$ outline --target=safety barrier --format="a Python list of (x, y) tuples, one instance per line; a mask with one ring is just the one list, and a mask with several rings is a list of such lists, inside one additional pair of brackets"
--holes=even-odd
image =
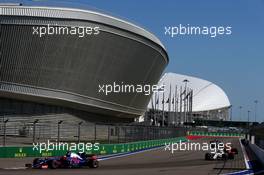
[[(177, 138), (155, 140), (141, 141), (128, 143), (112, 144), (101, 144), (99, 145), (99, 149), (85, 150), (86, 153), (91, 154), (104, 155), (121, 153), (132, 152), (148, 149), (165, 145), (165, 143), (182, 141), (183, 142), (187, 140), (186, 137), (179, 137)], [(45, 151), (41, 152), (32, 148), (34, 148), (33, 146), (29, 146), (27, 147), (0, 147), (0, 158), (13, 158), (34, 157), (43, 157), (56, 156), (60, 156), (65, 154), (67, 150), (60, 149), (63, 147), (49, 151)]]
[(189, 131), (187, 134), (187, 135), (192, 136), (198, 136), (213, 137), (245, 137), (245, 135), (244, 134), (236, 133), (232, 133), (216, 132), (209, 132), (193, 131)]
[(247, 145), (246, 143), (247, 148), (249, 148), (256, 158), (259, 163), (261, 164), (263, 170), (264, 168), (264, 150), (256, 145), (257, 144), (251, 144), (250, 141), (247, 141)]

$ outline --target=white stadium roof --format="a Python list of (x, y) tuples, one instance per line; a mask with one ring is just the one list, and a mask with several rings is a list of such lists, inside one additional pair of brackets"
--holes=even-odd
[[(186, 79), (190, 82), (187, 83), (187, 87), (192, 89), (193, 91), (193, 112), (198, 112), (215, 110), (230, 107), (230, 102), (227, 96), (223, 90), (218, 86), (214, 84), (211, 82), (198, 78), (190, 76), (177, 74), (175, 73), (165, 73), (163, 77), (160, 80), (158, 84), (160, 86), (165, 85), (164, 100), (165, 101), (164, 108), (165, 111), (168, 111), (169, 106), (166, 102), (169, 97), (170, 91), (170, 85), (171, 87), (171, 98), (172, 100), (175, 95), (175, 89), (177, 85), (178, 95), (179, 96), (181, 86), (184, 91), (185, 83), (182, 81)], [(153, 103), (155, 106), (155, 95), (156, 97), (156, 102), (158, 102), (156, 106), (158, 110), (162, 110), (163, 107), (162, 102), (163, 95), (162, 91), (152, 95)], [(152, 99), (148, 105), (148, 108), (152, 108)], [(171, 112), (173, 109), (172, 104), (171, 106)]]

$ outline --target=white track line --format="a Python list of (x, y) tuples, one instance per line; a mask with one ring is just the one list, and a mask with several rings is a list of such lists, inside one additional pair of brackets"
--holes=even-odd
[(8, 168), (2, 168), (2, 170), (17, 170), (28, 169), (25, 167), (12, 167)]
[(145, 152), (150, 151), (161, 149), (161, 148), (165, 146), (160, 146), (158, 147), (148, 149), (142, 150), (141, 150), (134, 152), (123, 153), (117, 154), (111, 156), (111, 155), (104, 157), (98, 158), (98, 161), (100, 161), (112, 159), (117, 158), (124, 157), (136, 154)]

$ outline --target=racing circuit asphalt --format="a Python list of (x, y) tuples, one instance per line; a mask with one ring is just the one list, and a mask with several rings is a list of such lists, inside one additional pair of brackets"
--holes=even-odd
[[(238, 139), (219, 139), (225, 142), (232, 142), (234, 147), (238, 148), (239, 153), (234, 160), (222, 161), (205, 161), (204, 156), (205, 152), (201, 151), (176, 151), (173, 155), (170, 151), (165, 151), (163, 147), (155, 150), (147, 151), (123, 157), (120, 157), (107, 160), (100, 161), (100, 167), (96, 169), (60, 169), (54, 170), (46, 169), (42, 170), (34, 169), (21, 169), (26, 163), (31, 163), (34, 158), (14, 159), (0, 159), (0, 175), (31, 175), (35, 174), (40, 175), (82, 175), (86, 174), (93, 175), (141, 175), (141, 174), (148, 175), (167, 175), (184, 174), (189, 175), (193, 174), (197, 175), (199, 174), (203, 175), (208, 174), (220, 174), (234, 172), (244, 170), (246, 167), (244, 159), (240, 145)], [(194, 142), (208, 142), (210, 139), (203, 139), (201, 140), (197, 140)]]

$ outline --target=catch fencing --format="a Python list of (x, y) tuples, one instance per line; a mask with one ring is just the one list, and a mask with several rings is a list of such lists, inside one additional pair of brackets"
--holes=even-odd
[(113, 124), (91, 123), (81, 119), (79, 119), (68, 114), (55, 114), (57, 115), (34, 116), (30, 117), (12, 116), (0, 116), (0, 146), (9, 146), (32, 145), (32, 143), (41, 142), (47, 142), (47, 140), (54, 142), (89, 142), (93, 143), (98, 142), (102, 144), (121, 143), (133, 142), (147, 140), (152, 140), (172, 138), (178, 137), (186, 135), (186, 128), (182, 127), (167, 127), (145, 126), (134, 124), (123, 124), (117, 123)]

